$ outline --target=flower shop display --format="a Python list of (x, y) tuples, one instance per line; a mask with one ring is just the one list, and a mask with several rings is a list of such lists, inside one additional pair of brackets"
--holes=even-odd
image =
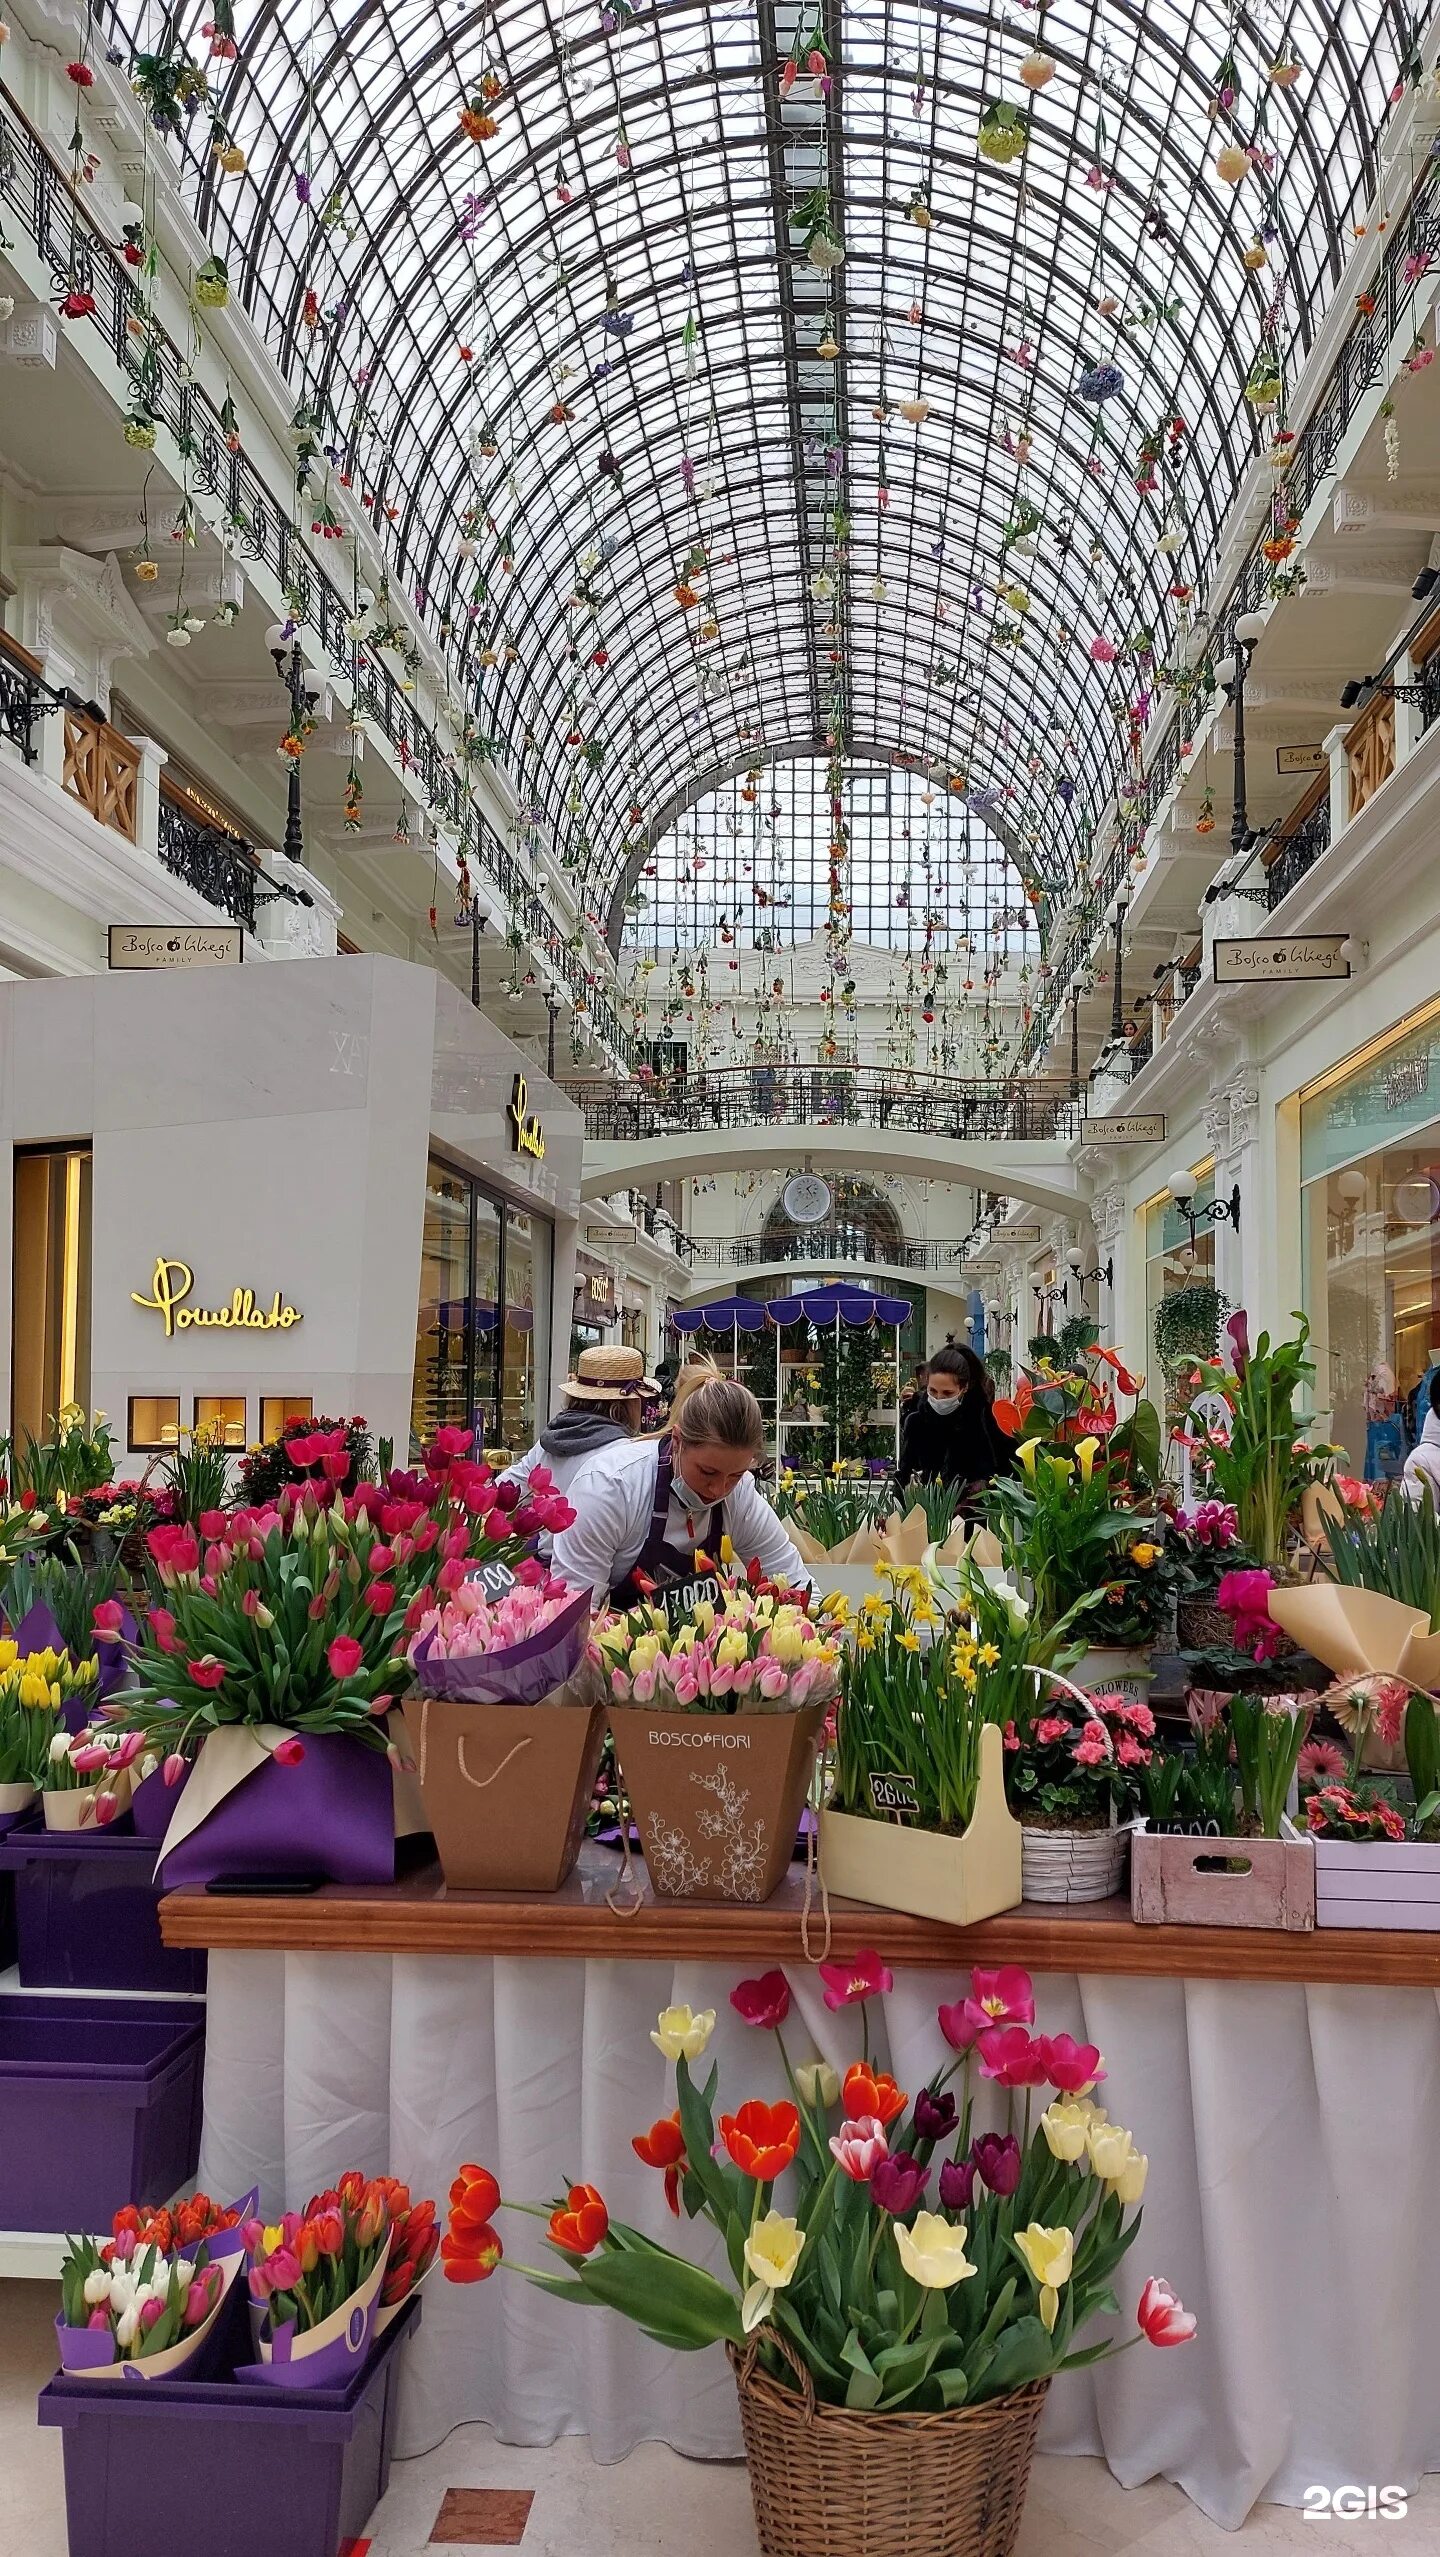
[(415, 1690), (406, 1700), (405, 1715), (425, 1808), (448, 1884), (468, 1889), (554, 1890), (565, 1880), (577, 1855), (605, 1740), (606, 1711), (586, 1656), (590, 1598), (548, 1578), (496, 1587), (496, 1567), (490, 1566), (423, 1615), (408, 1649)]
[(0, 1825), (8, 1826), (33, 1803), (49, 1772), (51, 1744), (59, 1729), (68, 1696), (91, 1691), (94, 1682), (71, 1679), (69, 1659), (51, 1648), (22, 1652), (14, 1639), (0, 1640)]
[(789, 1519), (789, 1530), (803, 1561), (819, 1572), (827, 1594), (832, 1591), (853, 1604), (879, 1591), (886, 1570), (920, 1565), (932, 1540), (926, 1508), (916, 1498), (905, 1512), (883, 1516), (872, 1511), (868, 1519), (830, 1543), (821, 1542), (823, 1529), (843, 1523), (843, 1513), (827, 1521), (822, 1511), (812, 1514), (807, 1503), (806, 1519)]
[(1006, 1797), (1022, 1828), (1022, 1893), (1025, 1901), (1076, 1902), (1108, 1898), (1122, 1889), (1129, 1848), (1129, 1823), (1139, 1804), (1141, 1776), (1154, 1757), (1155, 1719), (1147, 1703), (1116, 1692), (1087, 1694), (1051, 1672), (1020, 1722), (1005, 1732)]
[(62, 2307), (55, 2320), (62, 2370), (94, 2379), (133, 2378), (149, 2381), (197, 2371), (245, 2254), (241, 2220), (255, 2208), (254, 2192), (225, 2208), (200, 2192), (159, 2211), (128, 2205), (115, 2214), (108, 2239), (70, 2238), (61, 2269)]
[(524, 1494), (468, 1460), (471, 1432), (438, 1432), (422, 1475), (390, 1474), (384, 1483), (340, 1488), (341, 1453), (323, 1480), (285, 1487), (271, 1506), (206, 1514), (197, 1533), (184, 1524), (155, 1529), (148, 1540), (160, 1591), (131, 1659), (136, 1692), (126, 1697), (123, 1711), (178, 1792), (158, 1867), (167, 1888), (203, 1886), (221, 1872), (322, 1872), (339, 1881), (375, 1882), (393, 1878), (396, 1825), (421, 1826), (419, 1802), (398, 1809), (392, 1777), (409, 1769), (387, 1719), (409, 1680), (404, 1645), (437, 1595), (454, 1589), (478, 1558), (529, 1569), (528, 1539), (568, 1523), (574, 1512), (537, 1477)]
[[(437, 2257), (440, 2239), (433, 2202), (413, 2203), (407, 2187), (389, 2178), (369, 2179), (353, 2168), (339, 2177), (336, 2187), (312, 2198), (303, 2213), (288, 2213), (273, 2226), (250, 2217), (243, 2228), (254, 2339), (260, 2359), (237, 2370), (240, 2381), (290, 2389), (343, 2388), (375, 2343), (383, 2306), (397, 2312)], [(402, 2242), (391, 2279), (391, 2259), (398, 2235)]]
[[(1032, 2032), (1036, 2005), (1027, 1973), (975, 1970), (969, 1995), (938, 2011), (949, 2054), (913, 2099), (871, 2060), (868, 2032), (842, 2083), (820, 2066), (795, 2067), (782, 2037), (790, 1996), (782, 1973), (738, 1985), (731, 2002), (756, 2028), (776, 2031), (792, 2098), (717, 2112), (718, 2069), (695, 2078), (715, 2017), (665, 2010), (652, 2037), (676, 2067), (676, 2111), (633, 2139), (639, 2157), (664, 2171), (671, 2210), (708, 2221), (724, 2243), (727, 2271), (716, 2275), (612, 2218), (597, 2188), (576, 2182), (548, 2208), (506, 2202), (488, 2170), (467, 2164), (451, 2188), (451, 2225), (442, 2252), (450, 2279), (480, 2283), (506, 2259), (494, 2215), (509, 2208), (543, 2223), (550, 2260), (510, 2268), (555, 2297), (615, 2310), (676, 2351), (724, 2341), (735, 2371), (760, 2544), (769, 2557), (1008, 2557), (1019, 2528), (1040, 2413), (1051, 2377), (1145, 2340), (1166, 2347), (1191, 2340), (1197, 2322), (1157, 2277), (1140, 2288), (1129, 2335), (1086, 2338), (1092, 2320), (1120, 2315), (1113, 2281), (1137, 2233), (1148, 2160), (1092, 2096), (1105, 2071), (1098, 2049)], [(876, 1953), (822, 1966), (828, 2005), (861, 2005), (891, 1978)], [(987, 2083), (1004, 2093), (1006, 2129), (980, 2128)]]
[[(1187, 1774), (1178, 1771), (1172, 1783), (1152, 1761), (1142, 1791), (1162, 1812), (1161, 1824), (1152, 1830), (1147, 1812), (1135, 1824), (1131, 1848), (1132, 1914), (1137, 1922), (1310, 1930), (1315, 1924), (1316, 1867), (1313, 1846), (1286, 1814), (1309, 1721), (1308, 1697), (1234, 1695), (1203, 1714), (1192, 1705), (1200, 1746)], [(1189, 1799), (1210, 1805), (1209, 1816), (1196, 1820), (1177, 1816), (1183, 1781)]]
[(0, 1993), (0, 2155), (5, 2161), (7, 2226), (48, 2232), (103, 2227), (128, 2202), (160, 2203), (191, 2184), (200, 2142), (205, 2031), (204, 2009), (195, 2002), (81, 1992), (62, 1995)]
[(599, 1620), (592, 1637), (591, 1654), (602, 1676), (621, 1774), (639, 1830), (650, 1884), (657, 1897), (758, 1902), (771, 1897), (790, 1862), (828, 1708), (838, 1691), (839, 1647), (827, 1622), (814, 1620), (784, 1589), (717, 1579), (713, 1595), (694, 1596), (682, 1617), (658, 1604)]
[(920, 1572), (898, 1575), (893, 1598), (864, 1601), (842, 1667), (830, 1794), (820, 1817), (820, 1868), (830, 1892), (962, 1925), (1015, 1905), (1021, 1898), (1021, 1832), (1005, 1801), (1001, 1731), (1026, 1712), (1034, 1694), (1034, 1669), (1050, 1667), (1065, 1635), (1043, 1635), (1019, 1593), (970, 1572), (959, 1608), (942, 1608)]

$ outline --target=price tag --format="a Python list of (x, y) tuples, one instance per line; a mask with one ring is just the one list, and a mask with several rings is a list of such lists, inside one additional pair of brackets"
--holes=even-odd
[(509, 1566), (499, 1561), (492, 1561), (481, 1565), (466, 1576), (472, 1581), (478, 1583), (488, 1602), (495, 1603), (500, 1602), (515, 1584), (515, 1573)]
[(717, 1604), (723, 1594), (721, 1583), (712, 1573), (693, 1577), (657, 1592), (657, 1597), (666, 1614), (669, 1626), (673, 1630), (688, 1620), (698, 1604), (707, 1600)]
[(1198, 1818), (1187, 1820), (1158, 1820), (1146, 1823), (1148, 1832), (1154, 1835), (1179, 1836), (1218, 1837), (1224, 1835), (1217, 1819), (1211, 1817), (1207, 1819)]
[(915, 1782), (912, 1778), (892, 1773), (872, 1773), (868, 1780), (874, 1809), (879, 1814), (913, 1816), (918, 1810)]

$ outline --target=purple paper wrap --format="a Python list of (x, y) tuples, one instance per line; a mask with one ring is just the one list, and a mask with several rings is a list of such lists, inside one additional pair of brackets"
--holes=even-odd
[(582, 1591), (530, 1639), (501, 1650), (455, 1658), (433, 1654), (433, 1634), (426, 1634), (414, 1649), (411, 1666), (421, 1695), (480, 1704), (536, 1705), (574, 1678), (584, 1657), (590, 1616), (590, 1593)]
[(118, 1640), (96, 1641), (95, 1649), (99, 1664), (98, 1690), (101, 1701), (110, 1698), (122, 1684), (127, 1674), (133, 1649), (138, 1642), (138, 1625), (132, 1613), (122, 1602), (122, 1614)]
[(394, 1879), (394, 1801), (391, 1769), (386, 1755), (345, 1734), (304, 1735), (304, 1756), (296, 1765), (280, 1765), (271, 1759), (243, 1779), (203, 1823), (162, 1857), (156, 1875), (163, 1889), (202, 1888), (221, 1875), (320, 1872), (335, 1883), (383, 1883)]
[(165, 1836), (174, 1810), (180, 1799), (191, 1770), (188, 1762), (184, 1774), (174, 1786), (166, 1785), (162, 1764), (134, 1786), (130, 1806), (137, 1835), (160, 1841)]

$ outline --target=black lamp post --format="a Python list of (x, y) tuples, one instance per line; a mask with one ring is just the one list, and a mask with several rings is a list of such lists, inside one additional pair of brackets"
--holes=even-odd
[(556, 1060), (556, 1035), (559, 1006), (553, 988), (547, 990), (546, 999), (548, 1018), (546, 1067), (547, 1076), (553, 1080)]
[(1123, 1037), (1124, 1023), (1123, 1000), (1123, 963), (1122, 942), (1129, 901), (1127, 897), (1122, 896), (1117, 900), (1114, 931), (1114, 968), (1110, 1033), (1112, 1042), (1119, 1043)]
[[(319, 697), (324, 685), (318, 677), (307, 675), (298, 640), (289, 624), (275, 624), (266, 632), (266, 643), (281, 681), (286, 685), (290, 703), (290, 732), (299, 742), (312, 700)], [(303, 840), (299, 754), (293, 752), (288, 759), (287, 814), (282, 850), (286, 856), (297, 863), (303, 861)]]
[[(1113, 1257), (1102, 1265), (1098, 1261), (1093, 1269), (1085, 1270), (1083, 1250), (1073, 1245), (1066, 1253), (1067, 1266), (1076, 1284), (1080, 1304), (1083, 1311), (1085, 1292), (1090, 1284), (1100, 1281), (1113, 1291), (1114, 1283)], [(1065, 1301), (1069, 1303), (1068, 1280), (1064, 1289)]]
[(1171, 1174), (1167, 1186), (1169, 1197), (1188, 1225), (1192, 1254), (1197, 1240), (1197, 1228), (1201, 1223), (1226, 1224), (1238, 1235), (1241, 1203), (1238, 1181), (1234, 1186), (1228, 1199), (1217, 1199), (1197, 1210), (1192, 1206), (1197, 1185), (1195, 1177), (1187, 1170), (1178, 1170)]
[(1230, 843), (1232, 857), (1247, 849), (1251, 832), (1248, 818), (1245, 723), (1245, 683), (1254, 648), (1265, 629), (1265, 616), (1255, 611), (1239, 615), (1235, 621), (1233, 653), (1217, 662), (1215, 672), (1233, 707), (1233, 793)]

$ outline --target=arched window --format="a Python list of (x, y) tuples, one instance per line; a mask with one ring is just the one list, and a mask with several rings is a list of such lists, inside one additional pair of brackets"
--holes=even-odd
[(865, 1181), (843, 1178), (830, 1182), (831, 1208), (822, 1223), (799, 1224), (787, 1213), (782, 1194), (766, 1216), (762, 1238), (766, 1258), (825, 1262), (900, 1262), (904, 1254), (903, 1224), (893, 1204)]

